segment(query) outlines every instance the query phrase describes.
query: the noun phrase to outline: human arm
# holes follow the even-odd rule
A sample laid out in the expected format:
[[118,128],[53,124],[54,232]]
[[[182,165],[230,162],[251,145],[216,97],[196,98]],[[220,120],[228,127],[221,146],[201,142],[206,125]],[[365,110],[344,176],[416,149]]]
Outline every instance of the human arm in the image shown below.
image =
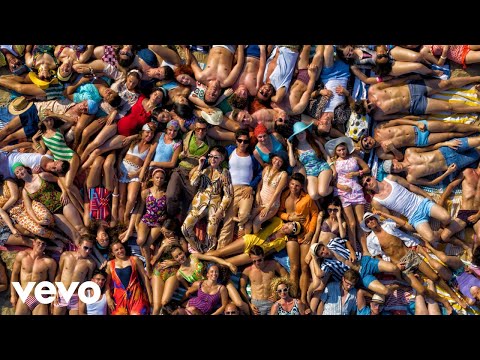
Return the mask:
[[442,48],[442,53],[437,62],[437,65],[442,66],[444,65],[446,60],[447,60],[447,56],[449,49],[450,45],[443,45]]
[[389,160],[396,159],[399,161],[403,161],[404,157],[403,153],[397,149],[396,149],[391,140],[381,141],[380,144],[381,146],[376,148],[376,153],[379,158],[383,160]]
[[419,121],[417,121],[413,118],[420,119],[420,117],[416,116],[406,116],[401,118],[390,120],[383,122],[382,123],[381,128],[386,128],[403,125],[416,126],[422,131],[426,130],[425,129],[425,124]]
[[21,265],[23,258],[28,255],[25,251],[21,251],[17,253],[12,269],[10,283],[10,295],[11,293],[10,301],[13,307],[15,308],[18,300],[18,296],[17,292],[13,286],[13,283],[16,283],[20,281],[20,277]]
[[46,153],[48,149],[47,148],[43,140],[42,139],[43,132],[40,130],[38,130],[34,136],[32,136],[33,147],[37,153],[44,154]]
[[352,109],[352,111],[355,107],[355,101],[348,90],[343,87],[344,86],[339,85],[335,90],[338,95],[344,95],[346,98],[348,102],[350,109]]
[[298,103],[293,106],[290,113],[291,115],[295,115],[303,113],[309,103],[311,95],[314,89],[316,79],[316,75],[319,70],[317,65],[310,64],[308,68],[309,79],[306,90],[303,93]]
[[359,289],[358,288],[356,301],[357,305],[357,309],[360,310],[364,309],[367,305],[367,303],[365,297],[371,297],[372,295],[367,291],[363,289]]
[[383,81],[392,79],[394,77],[390,76],[384,76],[383,78],[377,77],[369,77],[360,70],[356,65],[352,65],[350,68],[352,73],[361,81],[366,84],[373,85],[379,83]]
[[267,166],[267,163],[264,162],[258,152],[256,148],[255,150],[254,148],[253,155],[260,165],[264,168]]
[[260,57],[259,68],[257,73],[256,82],[256,90],[258,91],[263,84],[263,76],[265,71],[266,65],[266,57],[267,59],[266,50],[266,45],[259,45],[260,51]]
[[439,183],[452,173],[456,171],[457,167],[455,163],[452,163],[447,169],[444,173],[432,180],[427,180],[423,178],[417,178],[410,174],[407,175],[407,181],[413,184],[421,185],[425,185],[429,186],[438,184]]
[[284,267],[280,265],[276,260],[275,263],[275,272],[281,277],[289,276],[288,272],[286,271]]
[[[142,182],[146,181],[145,176],[147,172],[148,174],[149,168],[149,164],[148,164],[144,161],[139,173],[139,176],[138,176],[141,182]],[[152,157],[156,150],[156,148],[155,144],[151,144],[148,152],[147,157],[150,155]]]
[[6,211],[9,211],[12,206],[18,201],[19,197],[19,190],[18,185],[14,181],[10,179],[7,179],[3,181],[5,181],[10,192],[10,196],[9,198],[3,206],[2,209]]
[[290,140],[287,139],[287,148],[288,152],[289,164],[291,167],[295,167],[296,163],[296,159],[294,154],[293,145],[290,141]]
[[42,172],[38,174],[39,177],[46,181],[54,183],[57,183],[62,193],[61,197],[61,201],[64,206],[69,203],[69,198],[67,190],[63,182],[59,181],[58,182],[58,177],[51,173],[47,172]]
[[282,171],[281,176],[280,174],[280,179],[273,195],[269,202],[266,204],[264,204],[264,208],[261,212],[261,216],[266,216],[266,215],[270,210],[274,203],[280,200],[280,197],[283,190],[287,185],[288,179],[288,175],[286,171]]
[[147,276],[142,262],[139,258],[135,256],[135,263],[137,272],[139,275],[140,279],[145,287],[147,292],[148,298],[150,304],[153,304],[153,296],[151,284],[150,280]]
[[65,88],[64,93],[65,97],[73,101],[75,91],[82,85],[88,83],[90,83],[91,79],[86,77],[82,77],[74,84],[70,85]]
[[277,315],[278,309],[278,302],[276,302],[272,305],[269,315]]
[[462,171],[444,190],[441,196],[437,202],[437,204],[443,207],[447,198],[449,197],[452,192],[457,186],[461,184],[464,179],[464,175]]
[[347,173],[346,176],[348,178],[360,177],[366,174],[370,173],[370,169],[367,163],[361,158],[359,156],[353,155],[353,156],[357,162],[358,165],[361,169],[359,171],[355,171]]
[[233,86],[233,85],[242,71],[245,61],[245,56],[244,45],[238,45],[236,50],[237,60],[236,64],[234,66],[225,80],[221,84],[222,88],[227,88]]
[[388,218],[392,220],[400,227],[411,232],[415,232],[415,229],[408,221],[401,218],[393,215],[393,214],[383,212],[376,209],[373,209],[373,213],[383,217]]
[[239,280],[239,291],[242,298],[246,303],[249,307],[253,315],[258,315],[259,311],[257,307],[252,303],[250,298],[246,290],[246,287],[249,281],[249,279],[250,267],[247,267],[242,273]]

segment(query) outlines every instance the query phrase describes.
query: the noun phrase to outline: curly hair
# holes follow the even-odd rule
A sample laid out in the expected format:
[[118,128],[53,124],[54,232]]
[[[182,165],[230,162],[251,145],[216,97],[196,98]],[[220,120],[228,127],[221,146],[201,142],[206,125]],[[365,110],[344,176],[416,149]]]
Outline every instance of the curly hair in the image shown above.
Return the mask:
[[277,291],[277,287],[281,284],[283,284],[287,286],[289,290],[288,289],[288,294],[292,297],[296,297],[297,293],[297,288],[296,284],[292,281],[290,279],[287,275],[282,277],[276,277],[271,280],[270,285],[271,294],[275,297],[275,300],[277,300],[281,297],[279,297]]

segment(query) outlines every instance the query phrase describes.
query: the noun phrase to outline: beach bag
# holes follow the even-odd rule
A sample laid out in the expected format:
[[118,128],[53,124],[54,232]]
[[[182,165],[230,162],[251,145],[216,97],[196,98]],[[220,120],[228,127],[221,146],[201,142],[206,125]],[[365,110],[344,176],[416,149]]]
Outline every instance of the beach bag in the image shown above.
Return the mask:
[[357,142],[362,135],[367,135],[368,129],[368,123],[367,116],[365,115],[358,114],[352,111],[347,123],[347,128],[346,135],[351,138]]

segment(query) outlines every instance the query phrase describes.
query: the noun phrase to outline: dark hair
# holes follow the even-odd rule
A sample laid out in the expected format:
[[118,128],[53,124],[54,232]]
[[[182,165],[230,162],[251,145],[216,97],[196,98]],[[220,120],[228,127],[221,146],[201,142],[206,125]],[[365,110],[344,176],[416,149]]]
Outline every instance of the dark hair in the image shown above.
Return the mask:
[[348,269],[344,274],[343,277],[348,280],[355,283],[359,280],[360,276],[358,272],[352,269]]
[[299,182],[302,186],[305,185],[305,180],[306,180],[304,175],[300,173],[296,172],[297,173],[293,173],[290,180],[295,180]]
[[93,272],[91,278],[92,278],[99,274],[105,277],[106,278],[107,278],[107,274],[105,270],[96,268]]
[[257,245],[254,245],[249,251],[249,255],[260,256],[264,256],[264,252],[263,248]]
[[203,124],[208,126],[208,122],[204,119],[201,117],[197,117],[195,120],[195,124]]
[[235,139],[237,139],[241,136],[247,136],[249,140],[250,138],[250,134],[248,130],[249,129],[239,129],[235,131]]
[[177,237],[180,236],[179,229],[180,231],[180,224],[178,219],[174,218],[168,218],[163,222],[162,226],[168,230],[173,231]]
[[389,75],[392,70],[393,64],[393,62],[389,60],[385,63],[379,63],[376,61],[375,60],[375,65],[373,69],[376,74],[381,77]]
[[342,207],[342,204],[340,199],[338,198],[340,197],[334,196],[336,197],[332,197],[332,198],[328,203],[327,201],[327,206],[329,205],[333,205],[338,207]]
[[120,58],[120,54],[119,53],[123,46],[117,46],[119,47],[114,47],[114,51],[118,64],[122,67],[126,68],[130,66],[133,62],[135,59],[136,54],[137,50],[135,46],[132,46],[131,54],[133,55],[129,56],[125,59]]
[[364,104],[363,100],[357,100],[354,105],[353,110],[356,114],[359,114],[363,116],[367,115],[366,108],[364,105]]
[[354,58],[350,58],[348,59],[344,56],[343,51],[344,50],[345,50],[347,46],[352,46],[352,48],[355,48],[355,46],[351,45],[336,45],[336,54],[337,58],[350,65],[353,65],[355,61],[355,59]]
[[235,108],[244,109],[247,107],[248,101],[248,96],[245,98],[241,97],[234,93],[231,97],[227,100],[230,105]]
[[116,108],[121,104],[121,100],[122,100],[118,93],[116,93],[116,94],[113,98],[113,99],[108,102],[110,106],[114,107],[112,108]]
[[172,108],[175,113],[180,117],[185,120],[186,120],[190,119],[193,115],[193,111],[192,107],[186,104],[174,103]]
[[[127,77],[131,75],[135,76],[139,81],[141,80],[141,76],[143,75],[139,75],[144,73],[142,71],[142,70],[136,67],[129,69],[127,73]],[[135,70],[137,71],[132,71]],[[139,73],[137,72],[140,72],[140,74]]]
[[114,245],[119,244],[123,246],[125,250],[126,256],[131,256],[131,247],[122,242],[118,240],[115,241],[112,241],[109,246],[109,258],[110,260],[115,258],[115,257],[112,250]]
[[[63,125],[64,123],[63,121],[56,117],[53,116],[48,118],[52,118],[54,120],[53,129],[56,129]],[[45,118],[44,120],[40,121],[38,126],[39,130],[40,130],[45,133],[46,129],[44,122],[47,119]]]
[[174,73],[173,69],[169,66],[168,66],[164,65],[166,66],[162,66],[160,67],[165,69],[165,75],[164,80],[170,80],[174,79]]
[[70,167],[70,163],[68,161],[62,160],[60,161],[62,161],[61,170],[59,173],[61,174],[65,174],[69,171]]
[[221,164],[222,169],[223,168],[227,168],[228,170],[229,162],[228,152],[225,147],[218,145],[211,147],[208,153],[210,154],[214,150],[220,153],[224,158],[224,159]]

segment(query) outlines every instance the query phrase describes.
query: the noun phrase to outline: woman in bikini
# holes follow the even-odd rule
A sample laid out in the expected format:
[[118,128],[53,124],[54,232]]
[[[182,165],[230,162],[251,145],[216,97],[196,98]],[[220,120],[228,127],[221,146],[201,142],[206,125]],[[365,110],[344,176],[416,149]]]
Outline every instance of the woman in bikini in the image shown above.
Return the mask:
[[324,219],[321,225],[319,238],[319,242],[327,245],[332,238],[339,237],[343,239],[346,238],[346,223],[342,217],[342,206],[339,197],[334,197],[327,206],[328,217]]

